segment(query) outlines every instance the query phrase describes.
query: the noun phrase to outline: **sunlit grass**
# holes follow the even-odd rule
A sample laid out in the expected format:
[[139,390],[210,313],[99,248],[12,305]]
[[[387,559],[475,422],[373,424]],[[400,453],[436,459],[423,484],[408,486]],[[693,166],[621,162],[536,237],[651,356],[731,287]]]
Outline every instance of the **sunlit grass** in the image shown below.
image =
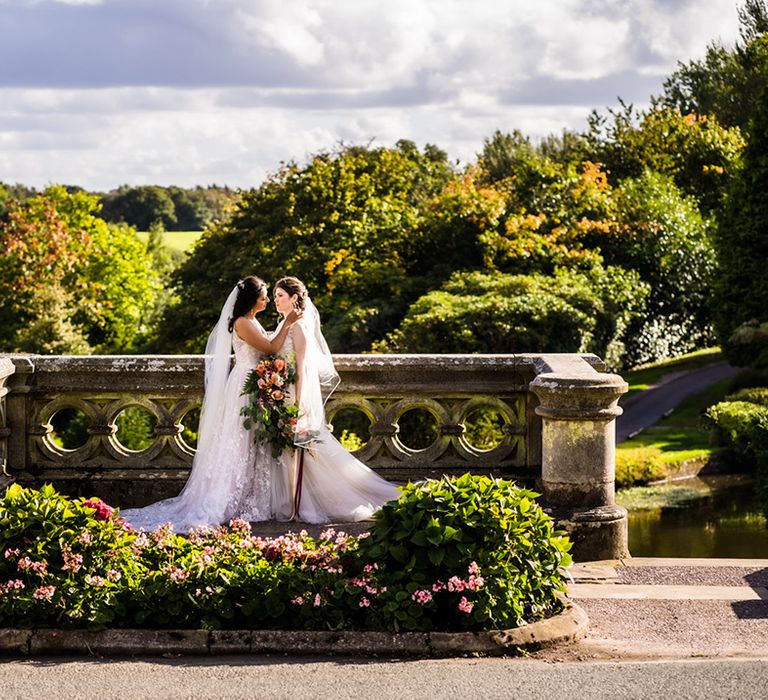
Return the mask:
[[[171,231],[161,233],[164,244],[169,248],[173,250],[177,250],[183,252],[189,252],[194,244],[202,235],[203,231]],[[149,236],[149,232],[137,232],[137,234],[142,241],[146,242]]]
[[631,512],[639,510],[651,510],[664,507],[677,506],[682,506],[697,500],[708,497],[712,491],[710,487],[697,480],[697,482],[683,485],[669,484],[628,488],[620,491],[616,494],[616,502]]
[[721,400],[729,393],[733,379],[725,379],[704,389],[698,394],[685,400],[669,415],[653,426],[647,428],[633,438],[617,445],[616,462],[616,485],[622,487],[664,479],[677,473],[682,464],[693,460],[703,463],[708,462],[717,450],[709,441],[709,436],[703,424],[703,414],[708,407]]

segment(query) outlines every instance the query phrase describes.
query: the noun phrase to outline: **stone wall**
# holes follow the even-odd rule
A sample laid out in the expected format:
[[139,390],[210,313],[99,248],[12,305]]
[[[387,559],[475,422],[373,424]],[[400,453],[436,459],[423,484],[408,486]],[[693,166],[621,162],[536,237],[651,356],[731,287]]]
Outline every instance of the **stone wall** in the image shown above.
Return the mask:
[[[498,475],[543,490],[552,508],[567,508],[562,521],[567,523],[573,509],[609,508],[600,517],[617,516],[613,502],[613,442],[616,401],[626,386],[616,375],[604,374],[600,359],[590,355],[339,355],[334,358],[343,383],[326,405],[329,422],[349,408],[363,413],[370,422],[370,440],[355,454],[388,480],[403,481],[468,471]],[[10,356],[0,358],[0,459],[6,460],[9,474],[21,484],[38,485],[48,481],[67,494],[100,497],[125,509],[177,494],[188,475],[195,449],[182,436],[187,415],[200,405],[203,389],[203,357],[195,356]],[[127,407],[140,407],[155,417],[152,443],[138,451],[128,449],[117,439],[116,417]],[[503,419],[503,440],[491,450],[480,450],[466,439],[464,423],[480,407],[492,407]],[[420,450],[402,443],[398,422],[400,418],[413,409],[427,411],[436,421],[436,439]],[[65,449],[54,439],[52,417],[64,409],[76,409],[87,418],[87,439],[76,449]]]

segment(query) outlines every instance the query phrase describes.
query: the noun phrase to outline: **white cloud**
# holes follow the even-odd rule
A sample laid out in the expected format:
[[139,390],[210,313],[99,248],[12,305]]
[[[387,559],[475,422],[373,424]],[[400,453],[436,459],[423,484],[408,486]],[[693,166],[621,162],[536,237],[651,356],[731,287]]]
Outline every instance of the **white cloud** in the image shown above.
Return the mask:
[[0,2],[0,65],[12,68],[0,72],[0,180],[38,184],[59,181],[105,189],[124,183],[203,184],[213,182],[252,187],[281,161],[301,158],[340,141],[392,143],[401,138],[438,144],[454,158],[471,159],[494,129],[518,128],[536,138],[565,127],[581,128],[590,109],[614,104],[619,95],[641,105],[679,61],[702,55],[708,43],[719,35],[727,44],[738,34],[733,0],[670,1],[656,0],[543,0],[524,4],[479,0],[391,0],[387,4],[372,0],[147,0]]

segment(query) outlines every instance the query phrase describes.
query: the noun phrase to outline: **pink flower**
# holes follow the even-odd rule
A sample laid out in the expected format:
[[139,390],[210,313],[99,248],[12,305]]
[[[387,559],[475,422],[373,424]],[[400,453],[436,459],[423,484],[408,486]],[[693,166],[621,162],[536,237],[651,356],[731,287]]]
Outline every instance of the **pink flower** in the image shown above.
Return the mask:
[[250,523],[241,518],[236,518],[230,521],[229,525],[232,530],[245,533],[251,533],[251,527]]
[[459,592],[463,591],[466,586],[465,582],[457,576],[452,576],[448,581],[447,585],[447,589],[452,592]]
[[34,591],[33,596],[35,599],[42,600],[50,600],[53,596],[56,590],[55,586],[49,585],[51,586],[43,586],[39,587]]
[[437,580],[435,584],[433,584],[432,589],[433,592],[436,593],[444,589],[445,589],[445,585],[441,580]]
[[363,596],[360,601],[359,603],[359,607],[363,608],[365,607],[369,607],[370,605],[370,601],[367,597]]
[[103,587],[106,585],[106,581],[103,577],[97,576],[87,575],[85,578],[85,582],[89,585],[96,587]]
[[4,555],[6,559],[13,557],[18,557],[20,553],[20,551],[17,547],[16,549],[7,548],[5,551]]
[[26,588],[23,581],[19,579],[14,580],[10,580],[5,584],[0,584],[0,592],[7,593],[14,590]]
[[64,565],[61,567],[63,571],[70,571],[73,573],[77,573],[83,565],[83,556],[80,554],[73,554],[68,550],[63,550],[62,554],[64,561]]
[[473,603],[469,602],[466,597],[462,597],[458,604],[458,609],[462,612],[468,614],[472,612],[473,607]]
[[96,511],[95,516],[97,520],[108,520],[113,516],[114,509],[99,499],[93,498],[86,501],[81,504],[85,507],[91,508]]
[[186,580],[189,576],[189,572],[177,567],[172,566],[168,566],[165,570],[168,574],[170,579],[175,583],[181,583]]
[[319,607],[321,604],[321,598],[320,593],[316,594],[314,598],[313,605],[315,607]]
[[476,575],[480,573],[480,569],[476,562],[473,561],[469,566],[468,569],[468,573],[471,575]]
[[26,556],[17,562],[17,568],[21,571],[27,571],[31,570],[44,576],[47,572],[47,566],[45,562],[41,562],[33,561],[30,557]]
[[471,576],[467,582],[467,588],[471,590],[478,590],[484,586],[484,581],[483,577],[479,576]]
[[114,569],[110,569],[107,573],[107,578],[109,581],[116,582],[121,579],[121,572]]
[[432,601],[432,593],[427,590],[416,590],[411,596],[412,600],[413,600],[421,605],[424,605]]
[[87,544],[91,543],[92,539],[91,533],[87,530],[83,530],[80,535],[78,539],[80,543]]

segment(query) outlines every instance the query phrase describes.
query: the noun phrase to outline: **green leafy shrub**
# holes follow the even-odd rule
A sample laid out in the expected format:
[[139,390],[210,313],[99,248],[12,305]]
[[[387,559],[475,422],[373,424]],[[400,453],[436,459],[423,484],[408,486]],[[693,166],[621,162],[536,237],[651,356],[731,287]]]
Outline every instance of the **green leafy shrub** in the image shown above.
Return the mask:
[[768,407],[768,388],[764,387],[751,387],[738,390],[733,394],[726,397],[726,401],[730,402],[737,401],[747,402]]
[[143,576],[142,567],[131,548],[134,537],[112,513],[112,509],[97,499],[74,501],[59,494],[48,484],[38,491],[11,485],[0,504],[0,623],[29,627],[41,624],[69,626],[103,626],[121,620],[126,612],[127,594]]
[[[571,564],[569,539],[553,529],[553,520],[535,503],[536,494],[499,479],[466,474],[458,478],[445,478],[406,485],[400,498],[385,505],[377,514],[368,539],[361,541],[358,562],[365,566],[349,591],[357,593],[367,626],[398,630],[513,628],[552,614],[561,608],[557,593],[565,591],[561,568]],[[375,590],[375,601],[368,593]]]
[[307,629],[484,629],[522,625],[560,610],[557,592],[565,590],[559,567],[570,565],[569,540],[552,530],[552,522],[533,501],[535,495],[504,481],[467,476],[406,487],[402,507],[393,501],[378,514],[372,536],[353,537],[329,528],[315,541],[303,532],[270,539],[253,535],[249,523],[235,519],[227,527],[199,528],[182,537],[166,526],[150,533],[134,530],[111,508],[99,500],[70,500],[47,485],[38,491],[13,485],[0,502],[0,626]]
[[664,478],[667,474],[667,469],[662,450],[657,447],[639,447],[637,448],[617,450],[615,464],[615,479],[617,488],[622,488]]
[[715,404],[708,409],[705,415],[717,444],[726,448],[741,462],[748,464],[756,459],[768,459],[768,408],[748,401],[726,401]]

